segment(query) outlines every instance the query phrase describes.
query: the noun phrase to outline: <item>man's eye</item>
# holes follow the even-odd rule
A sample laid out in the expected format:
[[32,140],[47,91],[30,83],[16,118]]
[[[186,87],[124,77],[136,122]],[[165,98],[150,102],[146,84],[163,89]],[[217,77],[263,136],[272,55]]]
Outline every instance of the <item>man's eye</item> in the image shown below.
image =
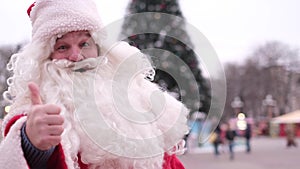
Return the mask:
[[60,51],[67,49],[67,47],[65,46],[60,46],[56,49]]
[[88,42],[83,42],[81,45],[82,47],[86,47],[90,46]]

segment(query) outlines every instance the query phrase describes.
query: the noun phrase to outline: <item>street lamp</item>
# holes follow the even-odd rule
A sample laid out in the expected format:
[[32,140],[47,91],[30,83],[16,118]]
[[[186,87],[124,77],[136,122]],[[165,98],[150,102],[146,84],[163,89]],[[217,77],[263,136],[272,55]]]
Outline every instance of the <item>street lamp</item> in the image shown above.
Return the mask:
[[267,116],[268,120],[269,119],[273,118],[274,109],[276,105],[276,100],[273,99],[272,95],[268,94],[264,100],[263,101],[263,106],[265,106],[267,111],[266,110]]
[[234,118],[235,117],[241,112],[244,105],[245,104],[241,101],[240,97],[236,96],[232,102],[231,101],[231,106],[234,110],[234,116],[235,114]]
[[272,95],[269,94],[265,96],[267,97],[263,100],[263,106],[266,107],[266,128],[264,129],[265,133],[265,134],[270,135],[275,135],[274,130],[275,132],[275,129],[273,125],[272,127],[270,121],[273,117],[274,111],[276,104],[276,100],[273,99]]

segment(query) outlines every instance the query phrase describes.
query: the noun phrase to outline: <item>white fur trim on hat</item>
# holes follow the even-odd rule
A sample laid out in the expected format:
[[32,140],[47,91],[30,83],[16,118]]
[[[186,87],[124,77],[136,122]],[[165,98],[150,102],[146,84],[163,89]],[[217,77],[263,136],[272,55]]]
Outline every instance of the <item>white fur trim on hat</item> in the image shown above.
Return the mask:
[[61,35],[73,31],[86,30],[92,32],[98,32],[102,27],[102,23],[95,3],[91,0],[36,0],[35,4],[32,9],[30,13],[30,17],[32,24],[32,41],[46,41],[52,38],[50,37]]

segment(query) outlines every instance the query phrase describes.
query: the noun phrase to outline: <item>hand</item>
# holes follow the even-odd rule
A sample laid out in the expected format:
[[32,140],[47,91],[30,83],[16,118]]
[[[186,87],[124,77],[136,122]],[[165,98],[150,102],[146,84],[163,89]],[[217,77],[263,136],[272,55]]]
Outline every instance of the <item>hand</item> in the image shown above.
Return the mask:
[[27,136],[33,145],[37,148],[41,150],[49,150],[50,148],[59,144],[61,140],[61,135],[64,130],[63,124],[65,119],[60,115],[61,108],[56,105],[52,104],[43,104],[41,99],[39,90],[38,86],[34,83],[29,83],[28,85],[30,92],[31,99],[32,105],[28,113],[25,133],[26,131]]

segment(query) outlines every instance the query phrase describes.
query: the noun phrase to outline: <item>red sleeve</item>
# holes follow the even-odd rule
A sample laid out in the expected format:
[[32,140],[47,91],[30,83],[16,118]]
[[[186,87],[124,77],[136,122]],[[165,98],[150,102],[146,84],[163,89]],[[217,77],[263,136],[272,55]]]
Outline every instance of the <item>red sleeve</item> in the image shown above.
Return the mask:
[[17,115],[10,119],[7,124],[4,131],[4,135],[5,137],[8,133],[12,125],[19,119],[24,116],[26,115],[22,114],[19,114],[21,115]]
[[[60,143],[55,149],[53,153],[50,157],[47,163],[47,168],[50,169],[67,169],[67,165],[66,165],[64,153],[62,147]],[[19,119],[24,116],[25,116],[24,114],[20,114],[15,116],[9,120],[5,128],[4,133],[5,137],[7,135],[12,125]]]
[[[47,169],[67,169],[67,165],[66,165],[64,153],[62,147],[60,143],[55,149],[55,150],[51,156],[47,163]],[[80,168],[81,169],[88,169],[88,165],[82,163],[80,154],[78,154],[78,161]]]
[[88,169],[88,165],[84,164],[81,160],[81,157],[79,153],[78,155],[78,161],[80,168],[81,169]]
[[66,165],[64,153],[62,147],[60,143],[55,149],[53,153],[50,157],[47,163],[47,169],[67,169],[67,165]]
[[[66,165],[64,153],[62,147],[60,143],[55,149],[48,162],[47,168],[50,169],[54,168],[57,169],[67,169],[67,165]],[[175,154],[171,155],[169,155],[166,153],[165,152],[164,157],[163,169],[185,169],[183,165],[180,161]],[[7,124],[4,131],[4,132],[5,137],[8,133],[12,125],[19,119],[24,116],[26,116],[23,114],[19,114],[21,115],[14,116]],[[79,161],[80,167],[84,169],[88,167],[87,166],[81,162],[80,155],[79,157]]]
[[175,154],[171,155],[169,155],[166,153],[165,152],[164,157],[163,169],[185,169],[185,168],[181,162],[180,161]]

